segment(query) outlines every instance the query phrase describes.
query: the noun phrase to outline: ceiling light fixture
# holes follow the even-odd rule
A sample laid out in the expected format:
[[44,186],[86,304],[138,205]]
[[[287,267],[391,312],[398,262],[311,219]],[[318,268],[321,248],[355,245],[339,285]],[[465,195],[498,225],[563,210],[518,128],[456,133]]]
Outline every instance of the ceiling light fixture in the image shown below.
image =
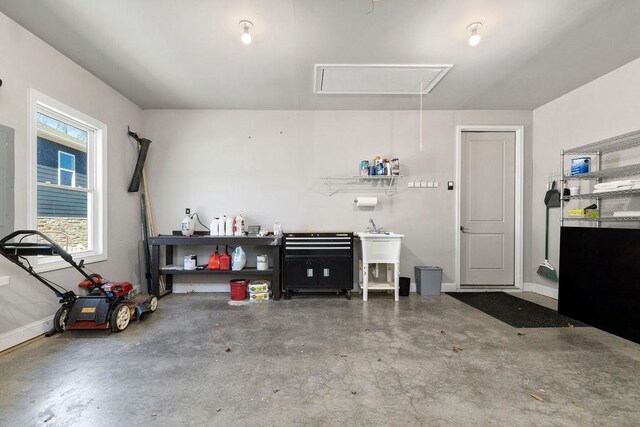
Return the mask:
[[242,20],[238,23],[243,26],[243,32],[241,37],[241,41],[246,45],[250,44],[252,40],[252,37],[249,31],[253,27],[253,23],[250,21],[246,20]]
[[482,27],[482,23],[480,22],[475,22],[467,26],[467,30],[471,31],[471,36],[470,36],[468,41],[470,46],[475,46],[479,44],[481,40],[481,38],[479,34],[478,35],[478,30]]

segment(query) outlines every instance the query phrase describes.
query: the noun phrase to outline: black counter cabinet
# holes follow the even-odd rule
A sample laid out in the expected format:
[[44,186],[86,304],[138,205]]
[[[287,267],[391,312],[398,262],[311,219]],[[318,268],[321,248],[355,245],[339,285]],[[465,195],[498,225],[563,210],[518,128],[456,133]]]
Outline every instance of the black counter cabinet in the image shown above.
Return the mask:
[[561,228],[558,299],[558,312],[569,317],[640,344],[640,229],[570,227],[566,226]]

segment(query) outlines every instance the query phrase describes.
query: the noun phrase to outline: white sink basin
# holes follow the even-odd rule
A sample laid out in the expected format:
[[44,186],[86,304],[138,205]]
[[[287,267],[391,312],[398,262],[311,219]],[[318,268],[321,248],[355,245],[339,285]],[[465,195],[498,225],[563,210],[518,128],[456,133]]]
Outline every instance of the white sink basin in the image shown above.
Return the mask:
[[387,233],[359,232],[355,234],[361,239],[362,253],[362,258],[365,263],[399,263],[401,244],[403,234]]
[[355,234],[362,239],[376,238],[401,238],[405,236],[403,235],[390,232],[379,233],[365,232],[356,232]]

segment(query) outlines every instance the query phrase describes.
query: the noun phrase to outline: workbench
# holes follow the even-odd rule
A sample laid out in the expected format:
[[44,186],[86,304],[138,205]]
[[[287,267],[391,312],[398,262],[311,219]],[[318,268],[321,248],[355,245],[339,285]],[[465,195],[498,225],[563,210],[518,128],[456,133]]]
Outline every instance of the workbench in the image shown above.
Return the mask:
[[[281,295],[280,270],[280,254],[281,238],[272,236],[258,237],[232,236],[207,236],[197,235],[188,237],[172,235],[161,235],[149,239],[151,246],[151,262],[152,292],[160,297],[164,296],[172,292],[173,286],[173,276],[178,274],[197,275],[210,275],[245,276],[271,280],[274,300],[279,300]],[[178,246],[209,246],[213,248],[224,245],[234,246],[264,246],[271,247],[271,256],[272,266],[267,270],[258,270],[254,267],[246,267],[239,271],[203,270],[179,270],[167,269],[160,264],[161,249],[164,245],[165,259],[165,265],[177,264],[174,258],[174,248]],[[161,293],[160,286],[160,276],[165,277],[165,290]]]

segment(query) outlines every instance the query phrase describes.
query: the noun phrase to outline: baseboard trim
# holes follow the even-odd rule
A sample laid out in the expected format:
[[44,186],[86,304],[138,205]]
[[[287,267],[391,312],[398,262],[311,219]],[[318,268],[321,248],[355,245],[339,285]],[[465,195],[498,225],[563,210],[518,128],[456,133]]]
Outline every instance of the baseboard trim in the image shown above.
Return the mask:
[[549,297],[558,300],[558,289],[545,285],[537,283],[530,282],[526,282],[524,285],[524,290],[537,293],[541,295]]
[[43,334],[50,330],[53,324],[53,316],[51,316],[46,318],[18,328],[0,335],[0,351],[3,351]]
[[457,288],[456,283],[452,282],[444,282],[446,283],[442,283],[442,288],[441,288],[443,293],[446,292],[456,292],[457,290]]

